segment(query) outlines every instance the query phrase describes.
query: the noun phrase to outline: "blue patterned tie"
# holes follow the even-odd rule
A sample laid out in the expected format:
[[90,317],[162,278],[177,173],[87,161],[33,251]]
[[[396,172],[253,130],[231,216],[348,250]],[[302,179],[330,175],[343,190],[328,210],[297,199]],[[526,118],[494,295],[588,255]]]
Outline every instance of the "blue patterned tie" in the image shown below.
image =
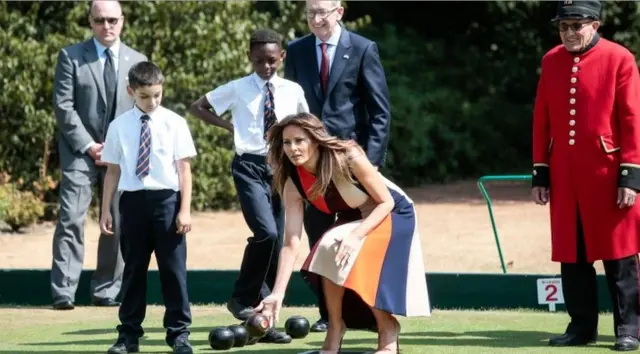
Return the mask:
[[269,129],[276,122],[276,118],[274,104],[274,100],[273,93],[271,89],[272,84],[268,81],[266,85],[266,97],[264,105],[264,136],[266,140],[267,133]]
[[141,180],[149,174],[150,164],[151,134],[148,124],[150,117],[146,114],[141,117],[141,125],[140,142],[136,170],[136,174]]

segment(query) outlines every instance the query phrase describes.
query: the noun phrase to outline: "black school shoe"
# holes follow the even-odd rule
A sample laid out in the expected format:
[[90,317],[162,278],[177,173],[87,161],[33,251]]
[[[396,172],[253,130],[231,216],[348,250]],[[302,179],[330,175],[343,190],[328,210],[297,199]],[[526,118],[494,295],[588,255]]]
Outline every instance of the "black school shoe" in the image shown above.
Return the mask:
[[249,319],[255,312],[253,307],[242,304],[238,299],[233,298],[228,301],[227,306],[228,311],[237,319],[241,321],[245,321]]
[[634,351],[639,349],[640,344],[639,339],[631,336],[618,336],[615,344],[613,348],[616,351]]
[[281,332],[277,331],[274,329],[269,329],[265,336],[261,337],[258,341],[258,342],[265,343],[286,344],[291,343],[292,339],[288,334]]
[[586,335],[571,333],[565,333],[558,336],[552,337],[549,341],[549,346],[582,346],[590,344],[595,343],[597,336],[595,335]]
[[176,354],[192,354],[193,352],[191,345],[188,340],[184,339],[176,339],[176,340],[173,346],[173,353]]
[[310,328],[310,332],[314,332],[316,333],[323,332],[327,332],[328,330],[328,321],[323,319],[319,319],[318,321],[312,324]]
[[113,346],[108,349],[107,354],[120,354],[139,353],[139,344],[137,340],[124,338],[125,337],[120,337]]

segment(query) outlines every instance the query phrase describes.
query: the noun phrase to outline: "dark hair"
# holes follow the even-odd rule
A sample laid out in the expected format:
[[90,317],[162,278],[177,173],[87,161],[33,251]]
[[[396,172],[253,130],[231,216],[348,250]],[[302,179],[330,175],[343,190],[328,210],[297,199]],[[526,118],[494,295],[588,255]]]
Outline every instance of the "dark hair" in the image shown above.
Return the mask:
[[249,49],[253,50],[255,46],[260,45],[273,43],[278,45],[282,49],[282,38],[279,33],[273,30],[269,29],[259,29],[254,31],[250,39],[250,44]]
[[288,126],[294,125],[304,130],[310,140],[318,144],[319,157],[315,174],[317,178],[308,191],[308,198],[311,200],[325,193],[332,179],[343,179],[349,182],[354,182],[348,161],[353,157],[346,155],[354,148],[364,152],[354,140],[342,140],[329,134],[325,128],[321,120],[311,113],[299,113],[290,115],[271,127],[268,132],[268,142],[270,146],[268,154],[268,161],[273,171],[273,187],[281,196],[286,182],[295,169],[289,158],[285,155],[283,143],[283,131]]
[[162,85],[164,82],[164,76],[162,72],[159,67],[150,61],[144,61],[134,64],[130,69],[128,73],[128,83],[130,87],[134,90],[142,86]]

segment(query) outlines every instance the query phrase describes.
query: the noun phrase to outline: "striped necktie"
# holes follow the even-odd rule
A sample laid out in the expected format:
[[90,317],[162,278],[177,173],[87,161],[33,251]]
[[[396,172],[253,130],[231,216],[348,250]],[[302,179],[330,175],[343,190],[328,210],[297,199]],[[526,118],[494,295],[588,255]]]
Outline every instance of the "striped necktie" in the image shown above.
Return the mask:
[[269,81],[266,85],[266,97],[264,105],[264,134],[265,140],[268,131],[271,127],[276,121],[275,109],[274,104],[274,98],[273,93],[271,89],[272,85]]
[[150,117],[146,114],[141,117],[141,125],[140,142],[136,170],[136,174],[141,180],[149,174],[150,166],[151,135],[150,129],[148,123]]

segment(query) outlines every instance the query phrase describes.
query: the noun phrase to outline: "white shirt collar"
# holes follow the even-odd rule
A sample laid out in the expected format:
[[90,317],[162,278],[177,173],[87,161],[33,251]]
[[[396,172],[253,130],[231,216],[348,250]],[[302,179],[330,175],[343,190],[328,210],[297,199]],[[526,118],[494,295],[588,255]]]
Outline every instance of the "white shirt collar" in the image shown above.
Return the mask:
[[[339,41],[342,30],[342,26],[339,24],[337,24],[334,32],[331,36],[326,42],[328,44],[332,46],[337,46]],[[322,43],[323,43],[317,36],[316,38],[316,46],[318,46]]]
[[141,117],[146,114],[147,115],[150,117],[150,120],[153,120],[154,115],[156,115],[160,107],[158,107],[151,113],[146,113],[141,110],[136,104],[134,104],[133,113],[134,116],[136,120],[140,120]]
[[[109,48],[113,56],[112,58],[116,59],[119,57],[120,41],[118,38]],[[104,54],[104,50],[108,48],[103,45],[94,37],[93,40],[97,51],[98,57],[100,57]]]
[[[253,81],[257,84],[260,89],[262,90],[266,87],[267,81],[260,78],[255,72],[251,74]],[[272,89],[275,89],[278,85],[280,78],[275,72],[269,81],[272,85]]]

